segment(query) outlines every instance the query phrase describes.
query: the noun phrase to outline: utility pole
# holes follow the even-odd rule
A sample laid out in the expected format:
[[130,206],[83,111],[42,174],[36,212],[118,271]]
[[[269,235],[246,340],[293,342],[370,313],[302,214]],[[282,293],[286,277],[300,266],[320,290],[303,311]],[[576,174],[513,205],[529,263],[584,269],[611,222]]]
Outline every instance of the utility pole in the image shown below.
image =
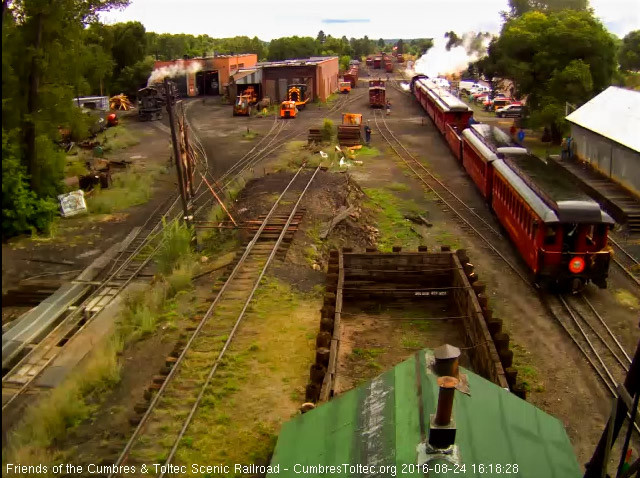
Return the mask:
[[185,186],[182,168],[182,163],[179,146],[176,133],[173,106],[173,96],[170,91],[170,85],[169,80],[165,77],[164,82],[167,106],[166,106],[169,117],[173,148],[179,185],[179,190],[184,213],[184,217],[187,222],[189,222],[189,213],[188,204],[186,196]]
[[[639,341],[631,364],[625,380],[619,391],[619,396],[616,402],[616,411],[608,422],[594,453],[589,463],[586,464],[586,470],[584,478],[601,478],[603,470],[606,470],[608,464],[606,458],[609,454],[612,445],[615,441],[624,422],[629,410],[633,420],[635,416],[632,404],[627,405],[626,401],[633,402],[635,397],[640,393],[640,341]],[[629,423],[629,427],[633,427],[633,423]],[[623,394],[628,396],[624,400]],[[627,439],[625,444],[628,445]]]
[[191,199],[195,198],[195,193],[193,187],[193,179],[194,175],[193,168],[194,167],[192,159],[190,156],[190,151],[188,139],[186,116],[184,112],[184,108],[182,108],[182,116],[183,136],[187,169],[187,175],[188,179],[187,183],[189,188],[189,194]]

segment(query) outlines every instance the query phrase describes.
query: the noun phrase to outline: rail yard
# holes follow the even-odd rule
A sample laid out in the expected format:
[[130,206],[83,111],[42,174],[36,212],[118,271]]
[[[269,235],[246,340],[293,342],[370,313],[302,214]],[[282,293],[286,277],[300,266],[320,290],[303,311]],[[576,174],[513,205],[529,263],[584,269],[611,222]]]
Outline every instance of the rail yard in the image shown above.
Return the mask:
[[[640,444],[637,408],[640,368],[640,262],[636,237],[615,223],[607,206],[562,172],[557,159],[538,157],[506,131],[512,120],[479,121],[470,98],[410,69],[407,54],[379,52],[339,66],[336,56],[259,63],[253,54],[173,61],[187,72],[182,80],[167,75],[141,90],[140,114],[121,116],[125,127],[142,130],[141,148],[157,157],[171,155],[148,203],[136,205],[92,262],[40,304],[3,324],[3,476],[37,476],[39,464],[74,464],[48,476],[295,476],[286,466],[310,466],[304,476],[325,476],[335,457],[356,466],[378,466],[377,471],[337,471],[346,476],[397,476],[380,467],[403,466],[411,475],[433,476],[434,465],[448,477],[455,466],[470,476],[486,475],[477,464],[503,461],[489,476],[498,476],[511,458],[510,473],[528,477],[580,477],[586,463],[617,458],[629,448],[636,460]],[[96,384],[86,379],[104,346],[113,353],[116,378]],[[67,400],[73,405],[84,386],[83,416],[65,410],[53,419],[47,414]],[[614,418],[623,425],[613,451],[603,430]],[[2,281],[19,282],[26,275],[15,258]],[[65,429],[53,439],[39,441],[41,425]],[[162,263],[180,247],[190,262]],[[222,96],[222,63],[235,66]],[[157,69],[172,67],[171,62],[157,61]],[[3,259],[18,250],[3,247]],[[84,243],[73,254],[94,246]]]

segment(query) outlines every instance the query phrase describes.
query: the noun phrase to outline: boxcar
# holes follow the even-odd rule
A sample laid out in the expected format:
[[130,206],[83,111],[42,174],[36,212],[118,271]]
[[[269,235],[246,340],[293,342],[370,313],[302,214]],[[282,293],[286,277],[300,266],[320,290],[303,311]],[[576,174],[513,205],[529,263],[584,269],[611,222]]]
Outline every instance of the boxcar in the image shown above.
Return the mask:
[[393,65],[391,61],[386,61],[385,64],[385,71],[389,73],[392,72],[393,72]]
[[378,69],[382,67],[382,59],[380,56],[376,56],[373,60],[373,68]]
[[526,262],[533,272],[538,283],[580,290],[589,280],[602,288],[606,287],[611,252],[607,244],[608,231],[614,222],[600,207],[597,203],[587,196],[553,167],[535,156],[528,154],[506,154],[503,159],[496,160],[491,165],[494,171],[491,196],[493,209]]

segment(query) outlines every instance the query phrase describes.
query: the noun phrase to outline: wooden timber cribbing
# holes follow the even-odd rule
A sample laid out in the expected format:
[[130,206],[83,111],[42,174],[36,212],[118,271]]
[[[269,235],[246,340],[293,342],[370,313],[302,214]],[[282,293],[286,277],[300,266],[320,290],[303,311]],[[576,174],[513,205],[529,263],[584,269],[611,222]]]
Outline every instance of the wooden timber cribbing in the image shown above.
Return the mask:
[[474,370],[483,377],[525,398],[524,388],[516,382],[517,372],[512,366],[513,353],[509,348],[509,337],[501,331],[502,320],[493,317],[486,298],[485,286],[480,282],[464,249],[452,253],[446,245],[436,252],[429,252],[425,246],[420,246],[417,252],[403,252],[400,247],[394,247],[392,253],[381,253],[369,248],[365,253],[354,253],[351,248],[330,251],[324,300],[321,312],[320,326],[316,342],[316,359],[310,370],[310,380],[306,390],[306,402],[328,401],[333,395],[336,377],[337,358],[340,344],[343,300],[362,301],[396,301],[402,303],[413,303],[426,300],[445,299],[463,320],[465,341],[469,344],[468,351]]
[[517,371],[513,366],[513,353],[509,347],[509,335],[502,332],[502,320],[493,316],[493,312],[488,303],[486,287],[480,280],[474,269],[465,250],[460,249],[452,257],[453,263],[464,273],[455,275],[454,284],[465,288],[454,289],[454,298],[462,315],[466,316],[465,321],[465,329],[468,341],[474,348],[471,355],[474,369],[483,376],[504,388],[508,388],[515,394],[521,398],[526,399],[526,390],[517,380]]

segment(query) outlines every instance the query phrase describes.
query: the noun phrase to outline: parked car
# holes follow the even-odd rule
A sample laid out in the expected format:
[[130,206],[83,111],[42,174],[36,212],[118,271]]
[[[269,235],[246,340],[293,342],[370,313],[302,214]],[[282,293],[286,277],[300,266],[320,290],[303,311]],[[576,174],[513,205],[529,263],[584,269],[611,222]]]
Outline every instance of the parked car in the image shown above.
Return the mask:
[[521,118],[523,111],[523,106],[519,104],[510,104],[504,107],[496,109],[496,116],[500,118],[506,117],[510,117]]
[[489,93],[487,92],[482,92],[484,93],[479,93],[472,95],[472,98],[474,102],[481,104],[489,98]]
[[512,100],[510,98],[502,97],[496,97],[496,98],[484,102],[484,106],[486,111],[495,111],[498,109],[512,104]]
[[473,95],[479,93],[489,92],[490,88],[486,86],[479,84],[475,84],[469,91],[471,95]]

